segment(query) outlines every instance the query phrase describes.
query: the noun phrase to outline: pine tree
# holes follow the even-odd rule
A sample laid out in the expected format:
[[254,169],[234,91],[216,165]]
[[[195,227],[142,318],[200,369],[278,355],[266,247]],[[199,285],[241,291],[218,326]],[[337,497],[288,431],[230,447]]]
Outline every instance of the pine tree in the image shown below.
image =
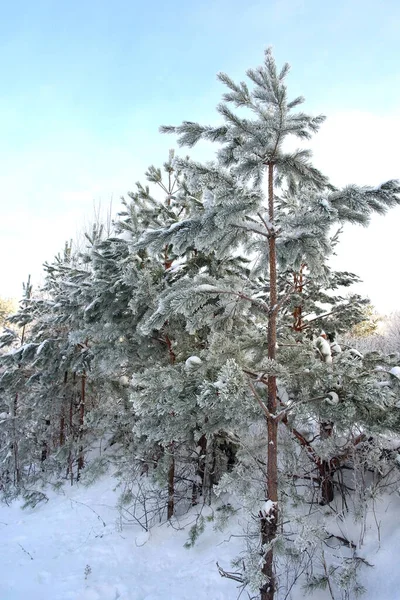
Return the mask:
[[[197,275],[190,281],[180,283],[161,296],[158,310],[149,321],[148,327],[154,326],[174,311],[180,311],[188,321],[189,330],[193,332],[206,324],[216,331],[218,327],[234,327],[238,344],[243,343],[240,339],[240,321],[247,317],[247,326],[258,330],[252,341],[259,343],[258,352],[260,358],[266,350],[267,359],[258,360],[257,371],[250,369],[248,355],[241,367],[251,377],[248,385],[264,414],[267,428],[267,464],[265,476],[265,509],[259,512],[263,553],[263,580],[260,590],[262,600],[273,600],[276,588],[274,569],[274,549],[277,539],[279,513],[278,496],[278,425],[285,422],[294,436],[312,457],[318,468],[323,490],[327,480],[326,464],[310,446],[307,440],[290,424],[285,405],[281,404],[278,412],[277,375],[284,380],[290,376],[281,362],[290,361],[298,367],[306,357],[314,367],[314,383],[304,395],[300,381],[293,389],[290,410],[315,397],[315,387],[325,386],[329,367],[315,362],[313,345],[304,340],[302,349],[286,353],[285,344],[295,347],[300,337],[283,335],[279,319],[296,293],[296,303],[312,278],[322,283],[329,276],[332,282],[342,276],[330,274],[326,261],[335,241],[330,232],[333,225],[348,222],[366,224],[373,212],[384,213],[390,207],[399,203],[397,182],[390,181],[376,188],[349,187],[337,191],[310,162],[310,153],[303,149],[289,154],[284,151],[284,142],[289,135],[308,140],[318,129],[324,117],[311,117],[295,110],[303,101],[302,97],[288,101],[285,80],[289,68],[287,64],[278,72],[269,49],[262,67],[246,72],[253,86],[251,91],[246,83],[235,84],[225,73],[218,76],[229,89],[217,109],[226,122],[219,127],[204,127],[190,121],[176,127],[162,127],[163,132],[178,134],[178,144],[191,147],[201,139],[217,142],[221,145],[214,163],[201,164],[185,159],[175,163],[186,175],[190,191],[202,199],[202,208],[176,228],[167,228],[146,232],[139,247],[161,248],[168,243],[180,254],[193,244],[198,251],[213,247],[217,257],[226,257],[244,246],[248,252],[258,253],[257,265],[249,278],[213,278]],[[298,306],[295,302],[295,332],[312,327],[299,323]],[[260,318],[266,323],[267,341],[260,340]],[[248,117],[243,118],[229,108],[230,104],[244,109]],[[284,343],[277,365],[277,332]],[[267,386],[266,401],[254,384]],[[294,281],[286,278],[289,268],[294,274]],[[321,422],[329,422],[326,414],[320,414]],[[352,363],[343,361],[343,368],[351,368]],[[343,274],[341,279],[350,280],[352,275]],[[293,352],[303,355],[300,362]],[[349,446],[357,442],[350,436]],[[230,377],[236,372],[232,363]],[[249,310],[259,316],[250,317]],[[232,321],[232,311],[238,316]],[[341,308],[350,307],[345,301]]]
[[[245,268],[246,262],[238,257],[217,260],[212,250],[202,251],[189,246],[179,253],[167,242],[153,252],[145,247],[135,250],[136,244],[145,231],[174,230],[178,231],[190,215],[197,214],[201,205],[196,196],[188,193],[186,182],[179,170],[173,167],[173,153],[164,167],[164,178],[161,170],[150,166],[146,174],[147,179],[165,198],[156,198],[148,186],[137,184],[137,193],[130,194],[131,202],[125,202],[126,208],[118,225],[128,236],[128,242],[135,253],[145,259],[141,273],[150,268],[154,287],[152,292],[140,281],[130,304],[131,311],[141,316],[135,328],[141,344],[151,344],[154,350],[147,360],[135,364],[131,398],[134,417],[133,428],[136,440],[136,455],[145,463],[153,464],[152,472],[168,487],[167,517],[172,518],[176,501],[189,502],[188,492],[192,504],[196,504],[211,479],[211,473],[206,481],[206,454],[213,453],[211,439],[219,432],[212,430],[197,399],[204,376],[204,365],[199,357],[205,350],[208,327],[203,327],[195,333],[187,329],[185,319],[173,312],[156,322],[150,322],[160,297],[173,287],[198,273],[219,275],[229,272],[239,272]],[[136,294],[146,306],[146,311],[136,305]],[[211,437],[207,441],[206,432]]]

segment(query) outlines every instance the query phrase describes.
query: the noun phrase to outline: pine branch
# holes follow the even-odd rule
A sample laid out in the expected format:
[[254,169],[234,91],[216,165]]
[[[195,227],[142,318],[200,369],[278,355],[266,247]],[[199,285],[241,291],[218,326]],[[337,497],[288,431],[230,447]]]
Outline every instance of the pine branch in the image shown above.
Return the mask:
[[264,403],[255,389],[255,388],[250,378],[248,378],[249,385],[252,392],[263,412],[264,412],[268,419],[272,419],[276,417],[270,413]]

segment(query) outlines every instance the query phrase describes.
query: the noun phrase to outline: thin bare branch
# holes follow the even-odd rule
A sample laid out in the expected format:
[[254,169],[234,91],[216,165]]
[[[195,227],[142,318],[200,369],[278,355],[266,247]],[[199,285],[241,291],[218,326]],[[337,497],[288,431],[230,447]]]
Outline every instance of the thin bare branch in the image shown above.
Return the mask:
[[271,415],[261,398],[257,392],[250,378],[251,377],[248,378],[249,386],[258,403],[268,419],[272,418],[276,418],[272,415]]

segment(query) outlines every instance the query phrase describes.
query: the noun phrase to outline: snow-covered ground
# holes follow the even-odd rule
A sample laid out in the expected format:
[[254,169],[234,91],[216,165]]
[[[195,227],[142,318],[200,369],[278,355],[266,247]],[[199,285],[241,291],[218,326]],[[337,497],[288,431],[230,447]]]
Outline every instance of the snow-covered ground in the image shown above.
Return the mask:
[[230,534],[215,533],[210,526],[200,537],[195,547],[191,549],[184,548],[194,516],[171,525],[154,526],[149,537],[139,525],[121,525],[118,511],[115,506],[118,495],[114,490],[116,483],[113,478],[105,478],[90,488],[65,486],[62,492],[49,494],[50,501],[33,509],[20,510],[21,502],[15,502],[11,507],[0,505],[0,600],[9,600],[223,600],[237,597],[237,583],[220,578],[216,566],[217,559],[229,569],[229,558],[235,544],[223,542]]
[[[0,506],[0,600],[236,600],[239,591],[235,582],[220,577],[216,567],[216,560],[229,571],[230,559],[240,551],[240,538],[233,538],[228,542],[229,532],[216,532],[209,523],[193,549],[184,548],[190,526],[194,519],[194,514],[170,525],[155,526],[149,535],[138,525],[125,524],[121,527],[119,514],[115,507],[118,492],[114,491],[116,481],[108,476],[89,488],[65,486],[64,491],[50,493],[48,502],[33,509],[20,510],[21,502]],[[397,560],[400,543],[400,503],[398,497],[392,497],[389,507],[385,503],[378,508],[377,517],[380,526],[381,548],[378,553],[377,529],[371,524],[362,553],[375,568],[365,568],[363,583],[367,589],[365,600],[400,600],[400,573]],[[326,592],[318,592],[311,597],[315,600],[329,598]],[[294,598],[299,600],[305,596],[299,589]],[[245,592],[240,598],[249,598]]]

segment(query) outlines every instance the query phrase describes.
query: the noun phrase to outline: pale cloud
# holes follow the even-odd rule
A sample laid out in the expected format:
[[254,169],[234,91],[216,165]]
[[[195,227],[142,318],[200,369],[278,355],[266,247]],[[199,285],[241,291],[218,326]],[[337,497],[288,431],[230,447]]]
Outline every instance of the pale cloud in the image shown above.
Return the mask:
[[[379,115],[367,112],[350,111],[331,114],[312,144],[315,165],[328,175],[335,185],[342,186],[352,183],[360,185],[377,185],[389,179],[400,179],[400,166],[398,156],[398,141],[400,137],[400,114]],[[378,310],[385,313],[400,309],[399,295],[400,289],[398,277],[400,248],[400,207],[389,211],[386,216],[374,216],[368,229],[358,226],[346,226],[337,249],[337,255],[332,263],[335,268],[355,272],[362,278],[363,284],[355,289],[369,297]]]
[[400,134],[400,113],[389,115],[378,115],[371,112],[348,111],[329,115],[326,121],[312,143],[315,164],[324,172],[328,174],[334,184],[340,186],[352,183],[363,185],[375,185],[384,180],[400,177],[400,169],[398,157],[398,142]]

